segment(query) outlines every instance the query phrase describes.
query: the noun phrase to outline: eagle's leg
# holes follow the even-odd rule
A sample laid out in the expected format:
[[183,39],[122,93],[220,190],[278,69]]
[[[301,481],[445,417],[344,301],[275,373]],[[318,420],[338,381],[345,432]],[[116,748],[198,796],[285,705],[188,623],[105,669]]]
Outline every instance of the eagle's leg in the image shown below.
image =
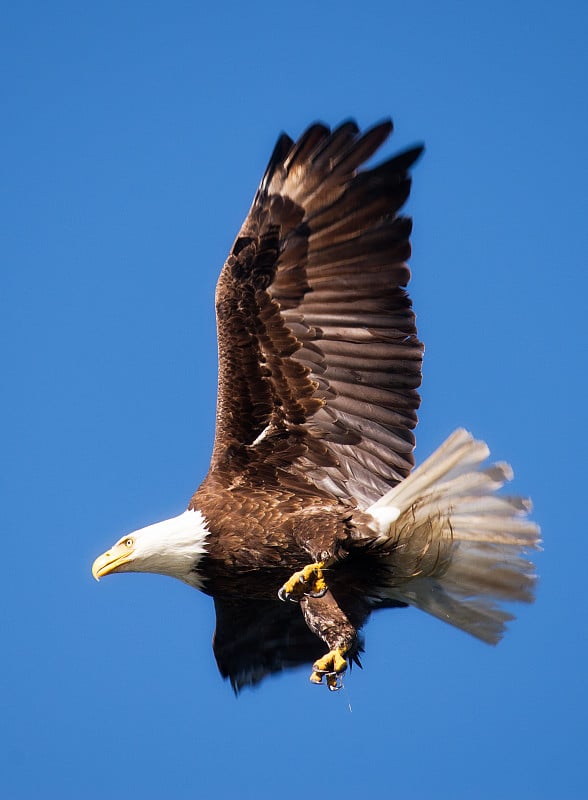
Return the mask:
[[342,676],[348,666],[347,656],[354,654],[357,661],[358,640],[357,631],[337,603],[331,592],[327,591],[321,598],[304,596],[301,601],[301,609],[308,627],[328,645],[330,651],[314,662],[310,681],[316,684],[321,684],[324,676],[326,684],[331,691],[339,690],[342,686]]
[[279,590],[278,596],[282,601],[291,600],[297,603],[303,596],[318,597],[324,596],[328,588],[323,574],[324,562],[320,561],[305,566],[302,570],[294,573]]

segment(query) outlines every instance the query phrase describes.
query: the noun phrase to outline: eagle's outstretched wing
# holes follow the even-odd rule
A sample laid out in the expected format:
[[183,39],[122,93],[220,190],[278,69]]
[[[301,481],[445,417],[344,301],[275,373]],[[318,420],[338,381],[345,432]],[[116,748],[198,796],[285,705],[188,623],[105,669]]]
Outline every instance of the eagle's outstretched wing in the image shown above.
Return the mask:
[[309,630],[297,605],[273,600],[221,598],[215,597],[215,605],[217,622],[213,643],[213,648],[218,667],[222,676],[229,679],[235,692],[239,692],[243,687],[256,685],[269,675],[291,668],[314,662],[324,651],[324,643]]
[[312,125],[295,144],[284,134],[279,139],[252,206],[220,276],[216,294],[219,353],[217,425],[211,472],[226,484],[264,482],[275,469],[306,479],[314,490],[343,498],[352,496],[364,507],[406,476],[413,466],[414,433],[423,348],[417,337],[414,315],[407,292],[411,220],[397,214],[410,193],[408,170],[423,149],[415,147],[369,170],[358,169],[377,149],[393,129],[388,120],[361,134],[354,122],[347,122],[332,132],[322,124]]
[[[213,648],[218,667],[222,676],[229,679],[236,694],[245,686],[254,686],[270,675],[292,668],[311,663],[324,654],[324,643],[310,630],[298,604],[282,602],[276,599],[255,599],[218,597],[214,598],[216,614],[216,628],[213,641]],[[403,608],[407,604],[399,600],[367,598],[353,588],[353,576],[349,575],[350,580],[337,590],[338,600],[348,617],[359,630],[363,627],[372,611],[382,608]],[[350,662],[360,663],[359,656],[363,649],[363,637],[357,640],[356,652]]]

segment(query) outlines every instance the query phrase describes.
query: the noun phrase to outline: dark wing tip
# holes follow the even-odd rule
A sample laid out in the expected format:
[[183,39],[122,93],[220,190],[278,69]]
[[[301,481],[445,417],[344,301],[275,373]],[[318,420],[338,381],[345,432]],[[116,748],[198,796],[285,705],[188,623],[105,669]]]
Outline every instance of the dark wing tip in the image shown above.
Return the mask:
[[393,162],[397,165],[399,171],[402,169],[407,170],[412,167],[425,151],[425,147],[424,143],[419,143],[411,147],[404,151],[403,151],[393,158]]
[[382,142],[390,136],[393,131],[394,127],[393,121],[390,117],[386,117],[373,125],[364,132],[364,136],[369,134],[373,134],[377,131],[381,137]]
[[293,139],[283,131],[278,138],[270,158],[260,185],[260,190],[264,191],[270,183],[276,169],[285,159],[293,144]]
[[[391,118],[384,119],[362,133],[354,118],[349,118],[333,129],[319,121],[312,123],[295,142],[288,134],[282,132],[278,138],[259,187],[260,192],[266,192],[277,169],[282,165],[289,171],[295,164],[311,158],[315,159],[330,155],[333,151],[338,152],[338,159],[345,160],[350,158],[355,162],[353,166],[357,166],[368,159],[392,133],[394,126]],[[407,169],[417,160],[424,150],[424,145],[419,144],[396,156],[393,160],[398,171]]]

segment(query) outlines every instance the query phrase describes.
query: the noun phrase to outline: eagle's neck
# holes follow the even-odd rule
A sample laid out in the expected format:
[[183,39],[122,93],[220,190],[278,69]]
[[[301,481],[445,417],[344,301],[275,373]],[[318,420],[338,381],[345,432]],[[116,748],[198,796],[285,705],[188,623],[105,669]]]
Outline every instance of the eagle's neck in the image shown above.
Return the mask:
[[207,521],[201,511],[190,509],[177,516],[149,526],[130,534],[135,540],[135,550],[134,557],[128,566],[129,570],[162,574],[177,578],[196,588],[202,588],[203,581],[198,569],[198,565],[206,551],[206,542],[209,532]]

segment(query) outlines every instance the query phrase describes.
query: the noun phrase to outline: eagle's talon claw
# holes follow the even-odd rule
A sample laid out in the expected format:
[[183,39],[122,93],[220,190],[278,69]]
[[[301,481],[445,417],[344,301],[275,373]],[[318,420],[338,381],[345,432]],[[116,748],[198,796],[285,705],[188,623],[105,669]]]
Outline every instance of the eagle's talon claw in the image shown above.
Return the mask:
[[340,674],[333,672],[329,672],[331,673],[326,673],[325,678],[327,686],[330,691],[337,691],[344,687],[343,686],[342,676]]
[[342,676],[346,670],[348,665],[344,656],[345,650],[341,648],[337,648],[332,650],[313,664],[313,670],[310,676],[310,682],[317,684],[321,684],[324,676],[327,687],[331,691],[337,691],[343,687]]
[[337,691],[343,688],[342,674],[333,671],[329,672],[319,671],[314,670],[310,676],[310,681],[316,685],[321,685],[324,676],[327,688],[331,691]]
[[313,598],[320,598],[324,596],[327,592],[329,587],[325,586],[324,588],[316,591],[307,591],[306,594],[307,595]]
[[324,565],[323,561],[305,566],[302,570],[293,574],[287,582],[279,589],[278,594],[279,599],[283,601],[290,600],[297,603],[304,596],[309,596],[315,598],[319,598],[326,594],[328,587],[324,578],[322,570]]
[[282,586],[278,592],[278,597],[282,602],[286,602],[299,603],[299,599],[291,594],[290,592],[286,591],[285,586]]

